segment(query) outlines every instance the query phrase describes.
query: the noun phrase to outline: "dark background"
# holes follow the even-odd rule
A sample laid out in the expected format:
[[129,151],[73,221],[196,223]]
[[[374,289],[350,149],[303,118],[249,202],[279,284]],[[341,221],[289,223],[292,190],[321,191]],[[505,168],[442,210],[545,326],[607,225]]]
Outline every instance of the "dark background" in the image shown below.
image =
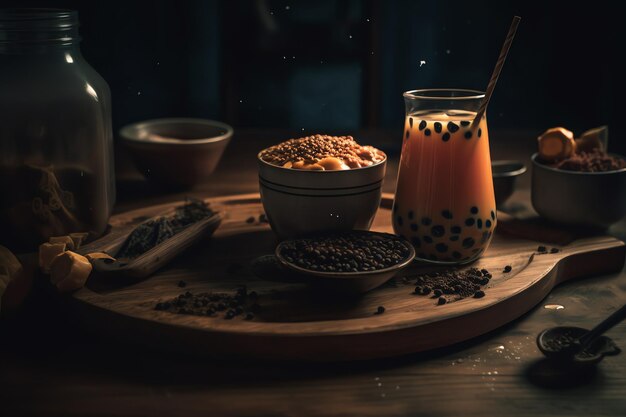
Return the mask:
[[409,89],[435,87],[485,88],[513,14],[522,15],[522,21],[489,110],[491,128],[518,128],[542,130],[553,125],[563,125],[577,132],[606,123],[612,128],[611,147],[624,153],[626,145],[620,136],[624,65],[625,4],[598,0],[577,8],[568,2],[440,1],[380,1],[354,0],[276,1],[272,0],[212,1],[91,2],[63,1],[1,1],[1,5],[76,8],[81,18],[82,50],[87,60],[108,82],[112,89],[114,128],[142,119],[169,116],[196,116],[221,120],[238,127],[283,127],[308,132],[329,130],[349,132],[361,128],[382,128],[401,129],[403,116],[402,92]]

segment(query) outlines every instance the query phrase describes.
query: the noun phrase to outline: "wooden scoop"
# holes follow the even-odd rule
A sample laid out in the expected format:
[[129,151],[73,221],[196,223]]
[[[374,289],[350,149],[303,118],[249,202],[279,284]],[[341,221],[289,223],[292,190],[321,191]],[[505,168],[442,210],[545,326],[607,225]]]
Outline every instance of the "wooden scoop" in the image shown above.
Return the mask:
[[[105,258],[93,259],[92,263],[95,271],[107,274],[120,274],[128,277],[139,278],[147,277],[165,265],[178,255],[203,238],[212,234],[220,225],[222,217],[218,211],[212,215],[189,225],[184,229],[134,259],[117,259],[113,260]],[[110,235],[82,247],[79,253],[84,254],[99,252],[105,252],[113,256],[119,251],[135,226],[124,229],[114,235]]]

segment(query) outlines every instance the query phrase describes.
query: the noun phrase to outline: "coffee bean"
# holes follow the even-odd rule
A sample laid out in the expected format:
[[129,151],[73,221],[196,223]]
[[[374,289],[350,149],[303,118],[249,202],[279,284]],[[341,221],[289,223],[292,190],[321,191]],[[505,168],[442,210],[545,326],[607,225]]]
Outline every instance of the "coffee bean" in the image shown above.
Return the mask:
[[[387,268],[402,262],[409,255],[409,248],[397,237],[390,235],[380,235],[354,231],[349,233],[323,236],[312,238],[305,238],[284,242],[281,251],[281,256],[287,261],[305,269],[327,272],[352,272],[378,270]],[[402,223],[401,217],[397,216],[398,224]]]

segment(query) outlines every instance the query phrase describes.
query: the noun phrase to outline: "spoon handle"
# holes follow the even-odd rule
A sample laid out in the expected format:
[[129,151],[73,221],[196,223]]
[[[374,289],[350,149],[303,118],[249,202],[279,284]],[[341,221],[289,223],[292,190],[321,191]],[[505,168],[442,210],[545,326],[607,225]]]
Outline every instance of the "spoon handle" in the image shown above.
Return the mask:
[[583,347],[586,347],[598,337],[611,328],[626,318],[626,305],[623,306],[597,325],[583,336],[580,338],[580,342]]

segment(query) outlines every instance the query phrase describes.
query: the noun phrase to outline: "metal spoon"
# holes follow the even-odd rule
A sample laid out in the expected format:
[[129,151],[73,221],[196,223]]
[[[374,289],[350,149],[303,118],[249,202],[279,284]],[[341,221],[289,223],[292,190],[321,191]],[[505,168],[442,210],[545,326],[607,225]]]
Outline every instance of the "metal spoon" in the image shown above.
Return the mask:
[[596,326],[591,330],[574,327],[559,326],[544,330],[537,336],[537,345],[544,355],[553,359],[566,362],[573,362],[581,364],[594,364],[599,362],[607,355],[616,355],[621,351],[610,338],[601,335],[605,332],[626,318],[626,304]]

